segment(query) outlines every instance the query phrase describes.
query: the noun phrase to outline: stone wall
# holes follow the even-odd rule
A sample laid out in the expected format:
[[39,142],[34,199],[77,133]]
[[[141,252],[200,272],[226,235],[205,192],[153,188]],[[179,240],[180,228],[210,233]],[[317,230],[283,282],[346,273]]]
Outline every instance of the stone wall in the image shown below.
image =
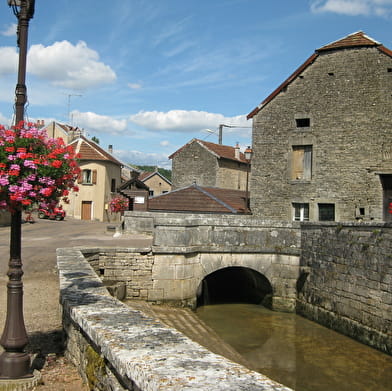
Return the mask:
[[[251,208],[254,215],[259,218],[289,221],[293,219],[292,203],[309,203],[310,221],[319,221],[318,204],[335,204],[335,221],[353,221],[359,217],[365,220],[383,221],[383,191],[379,173],[391,174],[392,170],[392,100],[391,96],[392,84],[392,58],[376,49],[363,47],[324,52],[266,105],[253,118],[253,143],[252,176],[250,184]],[[311,179],[293,179],[291,173],[294,146],[312,146]],[[298,127],[296,119],[309,118],[309,126]]]
[[83,255],[82,251],[90,257],[92,263],[97,265],[96,249],[57,249],[57,258],[60,281],[60,300],[62,309],[63,323],[66,335],[66,355],[74,363],[91,389],[98,391],[179,391],[193,390],[224,391],[240,390],[255,391],[290,391],[290,389],[279,384],[260,374],[247,369],[207,350],[175,330],[164,325],[157,320],[149,317],[139,311],[134,310],[110,296],[101,281]]
[[302,245],[301,266],[308,268],[309,275],[303,275],[302,281],[298,287],[297,312],[317,322],[392,355],[392,336],[390,332],[392,328],[392,224],[317,224],[308,223],[302,225]]
[[195,182],[200,186],[217,186],[217,178],[218,164],[216,156],[208,151],[197,142],[191,142],[175,154],[172,160],[172,190],[188,186]]

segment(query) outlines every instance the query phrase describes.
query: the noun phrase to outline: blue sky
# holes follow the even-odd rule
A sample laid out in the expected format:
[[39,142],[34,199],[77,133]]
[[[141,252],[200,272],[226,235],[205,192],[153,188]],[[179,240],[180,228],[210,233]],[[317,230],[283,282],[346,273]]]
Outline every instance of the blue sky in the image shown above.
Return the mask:
[[[220,123],[244,127],[223,129],[223,143],[234,146],[237,141],[243,148],[251,144],[251,121],[245,120],[247,115],[318,48],[360,30],[387,47],[392,49],[392,0],[123,0],[100,1],[36,0],[34,19],[30,20],[27,82],[28,96],[27,116],[29,120],[43,119],[47,123],[54,120],[83,128],[88,137],[97,136],[105,149],[111,143],[116,156],[126,163],[157,165],[170,168],[168,156],[194,137],[218,143],[217,130]],[[12,120],[18,56],[15,33],[17,21],[6,1],[2,0],[0,12],[0,124],[10,124]]]

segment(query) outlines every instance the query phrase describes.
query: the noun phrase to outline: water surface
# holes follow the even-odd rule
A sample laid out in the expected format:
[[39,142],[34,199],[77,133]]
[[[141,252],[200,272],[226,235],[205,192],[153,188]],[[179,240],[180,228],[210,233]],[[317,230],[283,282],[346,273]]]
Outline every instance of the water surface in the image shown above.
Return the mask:
[[378,351],[308,320],[298,315],[271,311],[261,306],[250,304],[220,304],[199,307],[196,312],[198,316],[249,362],[254,370],[258,371],[281,383],[298,391],[392,391],[392,357]]

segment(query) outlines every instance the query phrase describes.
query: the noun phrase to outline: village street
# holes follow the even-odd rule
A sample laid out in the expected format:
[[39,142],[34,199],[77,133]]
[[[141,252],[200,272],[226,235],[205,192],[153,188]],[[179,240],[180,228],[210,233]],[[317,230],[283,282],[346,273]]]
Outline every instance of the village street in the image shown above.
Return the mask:
[[[76,371],[71,365],[67,364],[62,356],[61,316],[59,310],[59,282],[56,267],[56,248],[63,247],[88,246],[97,246],[104,247],[108,246],[144,247],[150,245],[151,239],[140,235],[113,237],[113,232],[108,233],[106,230],[108,223],[93,221],[82,221],[67,217],[64,221],[41,220],[35,217],[35,224],[26,223],[22,225],[22,250],[24,293],[24,314],[26,327],[30,342],[27,349],[34,354],[35,364],[38,368],[45,366],[42,372],[45,384],[38,386],[36,390],[76,391],[84,390],[80,379]],[[10,227],[0,227],[0,327],[3,332],[6,313],[6,285],[8,280],[7,273],[9,257],[9,245]]]

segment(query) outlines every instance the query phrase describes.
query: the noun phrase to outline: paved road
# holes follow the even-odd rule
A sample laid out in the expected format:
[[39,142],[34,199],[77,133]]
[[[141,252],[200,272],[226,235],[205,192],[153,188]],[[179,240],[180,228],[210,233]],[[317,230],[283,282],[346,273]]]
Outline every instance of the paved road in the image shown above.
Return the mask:
[[[29,333],[37,331],[51,330],[60,327],[60,320],[58,308],[59,284],[56,266],[56,248],[63,247],[89,246],[110,247],[116,246],[121,247],[145,247],[150,245],[151,240],[148,236],[139,235],[114,237],[113,233],[108,233],[106,229],[108,224],[95,221],[84,221],[68,218],[63,221],[57,221],[36,219],[36,224],[22,224],[22,257],[24,274],[23,278],[24,286],[24,309],[26,327]],[[0,328],[3,328],[6,304],[6,283],[9,279],[6,275],[9,258],[9,227],[0,227]]]

